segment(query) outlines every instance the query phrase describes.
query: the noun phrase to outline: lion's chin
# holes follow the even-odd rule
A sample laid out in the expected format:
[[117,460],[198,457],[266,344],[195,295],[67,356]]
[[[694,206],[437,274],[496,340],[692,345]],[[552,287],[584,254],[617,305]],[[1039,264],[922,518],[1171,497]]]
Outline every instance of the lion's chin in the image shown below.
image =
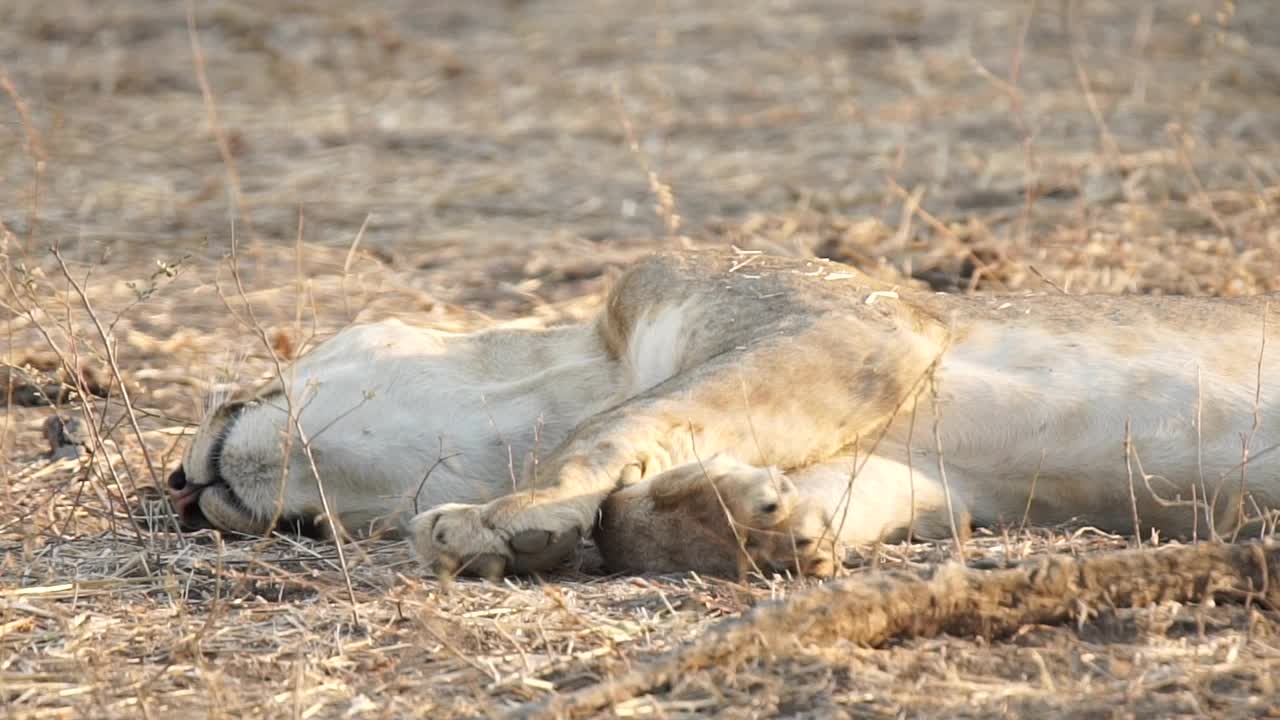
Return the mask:
[[249,511],[227,488],[217,485],[206,488],[198,498],[198,507],[203,520],[210,527],[223,531],[255,536],[264,536],[272,530],[271,518],[262,519]]

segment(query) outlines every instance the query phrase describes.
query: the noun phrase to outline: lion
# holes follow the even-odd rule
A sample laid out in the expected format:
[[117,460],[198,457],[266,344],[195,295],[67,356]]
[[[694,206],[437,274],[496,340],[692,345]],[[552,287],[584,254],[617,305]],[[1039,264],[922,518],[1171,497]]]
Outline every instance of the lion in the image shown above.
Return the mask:
[[183,524],[258,535],[280,525],[322,535],[329,528],[389,528],[405,534],[426,566],[441,575],[471,574],[489,577],[554,570],[574,555],[584,537],[595,540],[608,570],[623,572],[691,571],[732,576],[753,571],[830,575],[849,548],[911,537],[960,539],[971,527],[1082,522],[1110,532],[1208,538],[1272,522],[1280,500],[1280,418],[1268,379],[1280,377],[1276,312],[1267,296],[1224,298],[1034,294],[959,296],[891,286],[842,264],[730,250],[662,252],[637,261],[615,281],[600,312],[590,322],[539,329],[503,328],[452,334],[391,320],[348,327],[300,358],[275,380],[232,397],[207,413],[167,484]]

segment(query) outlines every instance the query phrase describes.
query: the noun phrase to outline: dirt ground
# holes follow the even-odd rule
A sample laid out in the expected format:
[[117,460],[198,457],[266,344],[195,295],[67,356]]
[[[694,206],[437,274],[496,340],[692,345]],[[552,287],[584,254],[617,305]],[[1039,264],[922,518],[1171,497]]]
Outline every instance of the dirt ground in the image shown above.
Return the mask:
[[[892,0],[580,0],[194,2],[194,39],[184,2],[16,0],[0,4],[0,250],[5,278],[0,360],[41,370],[81,362],[107,396],[58,408],[7,406],[0,427],[0,708],[5,717],[471,717],[495,715],[612,678],[697,638],[722,619],[807,590],[809,582],[776,577],[737,584],[693,576],[603,577],[584,569],[544,581],[460,582],[447,592],[420,570],[402,543],[363,542],[347,548],[349,586],[331,544],[280,537],[254,541],[179,534],[156,492],[211,390],[269,372],[269,348],[292,357],[352,321],[392,316],[458,330],[500,321],[553,324],[590,314],[617,268],[653,248],[713,244],[836,259],[897,282],[942,290],[1241,294],[1280,290],[1280,16],[1265,2],[1085,0],[959,2]],[[1028,625],[1010,637],[904,638],[870,649],[840,639],[782,646],[700,670],[608,711],[621,717],[1069,717],[1280,716],[1280,615],[1257,606],[1164,603],[1138,609],[1093,607],[1074,625]],[[1034,555],[1122,548],[1129,541],[1080,527],[978,535],[966,553],[980,567]],[[93,456],[51,461],[41,425],[54,413],[92,419]],[[950,556],[947,546],[872,549],[845,572],[872,575],[885,566],[920,572]],[[234,242],[241,288],[228,268]]]

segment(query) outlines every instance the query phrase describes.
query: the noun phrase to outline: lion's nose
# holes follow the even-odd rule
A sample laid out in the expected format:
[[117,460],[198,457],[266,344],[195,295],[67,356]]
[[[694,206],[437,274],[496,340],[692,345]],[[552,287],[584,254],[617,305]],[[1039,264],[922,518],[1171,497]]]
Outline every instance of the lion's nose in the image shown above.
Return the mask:
[[179,492],[185,489],[187,485],[187,480],[185,472],[181,465],[169,475],[167,482],[168,486],[172,491]]
[[199,499],[204,488],[189,482],[184,470],[180,467],[170,474],[167,480],[167,484],[170,490],[170,500],[183,528],[187,530],[197,530],[211,526],[205,518],[199,506]]

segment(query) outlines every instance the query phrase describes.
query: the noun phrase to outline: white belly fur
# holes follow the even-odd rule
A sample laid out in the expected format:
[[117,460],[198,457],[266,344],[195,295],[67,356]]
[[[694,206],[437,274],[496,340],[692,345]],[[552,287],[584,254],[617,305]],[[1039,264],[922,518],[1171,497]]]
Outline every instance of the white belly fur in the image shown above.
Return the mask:
[[[1165,326],[1160,337],[1133,338],[1134,330],[1112,344],[1104,337],[1055,336],[1027,326],[1014,327],[978,326],[948,352],[938,370],[939,438],[948,478],[981,522],[1005,522],[1021,518],[1033,477],[1037,480],[1031,522],[1059,522],[1083,515],[1092,523],[1113,528],[1131,528],[1134,503],[1140,517],[1167,527],[1193,523],[1189,508],[1164,506],[1153,497],[1152,488],[1166,499],[1191,500],[1193,484],[1201,498],[1201,470],[1210,498],[1224,476],[1222,506],[1239,485],[1243,442],[1254,426],[1258,347],[1221,347],[1214,338],[1170,336]],[[1248,447],[1253,455],[1280,442],[1280,419],[1272,406],[1277,393],[1265,380],[1280,377],[1280,350],[1264,355],[1259,422]],[[1246,476],[1249,491],[1264,506],[1280,503],[1280,454],[1267,453],[1250,462]],[[931,412],[920,412],[913,445],[917,465],[937,465]],[[1132,450],[1126,467],[1126,424]],[[929,395],[921,398],[921,410],[932,409]],[[1130,470],[1135,499],[1130,501]]]

